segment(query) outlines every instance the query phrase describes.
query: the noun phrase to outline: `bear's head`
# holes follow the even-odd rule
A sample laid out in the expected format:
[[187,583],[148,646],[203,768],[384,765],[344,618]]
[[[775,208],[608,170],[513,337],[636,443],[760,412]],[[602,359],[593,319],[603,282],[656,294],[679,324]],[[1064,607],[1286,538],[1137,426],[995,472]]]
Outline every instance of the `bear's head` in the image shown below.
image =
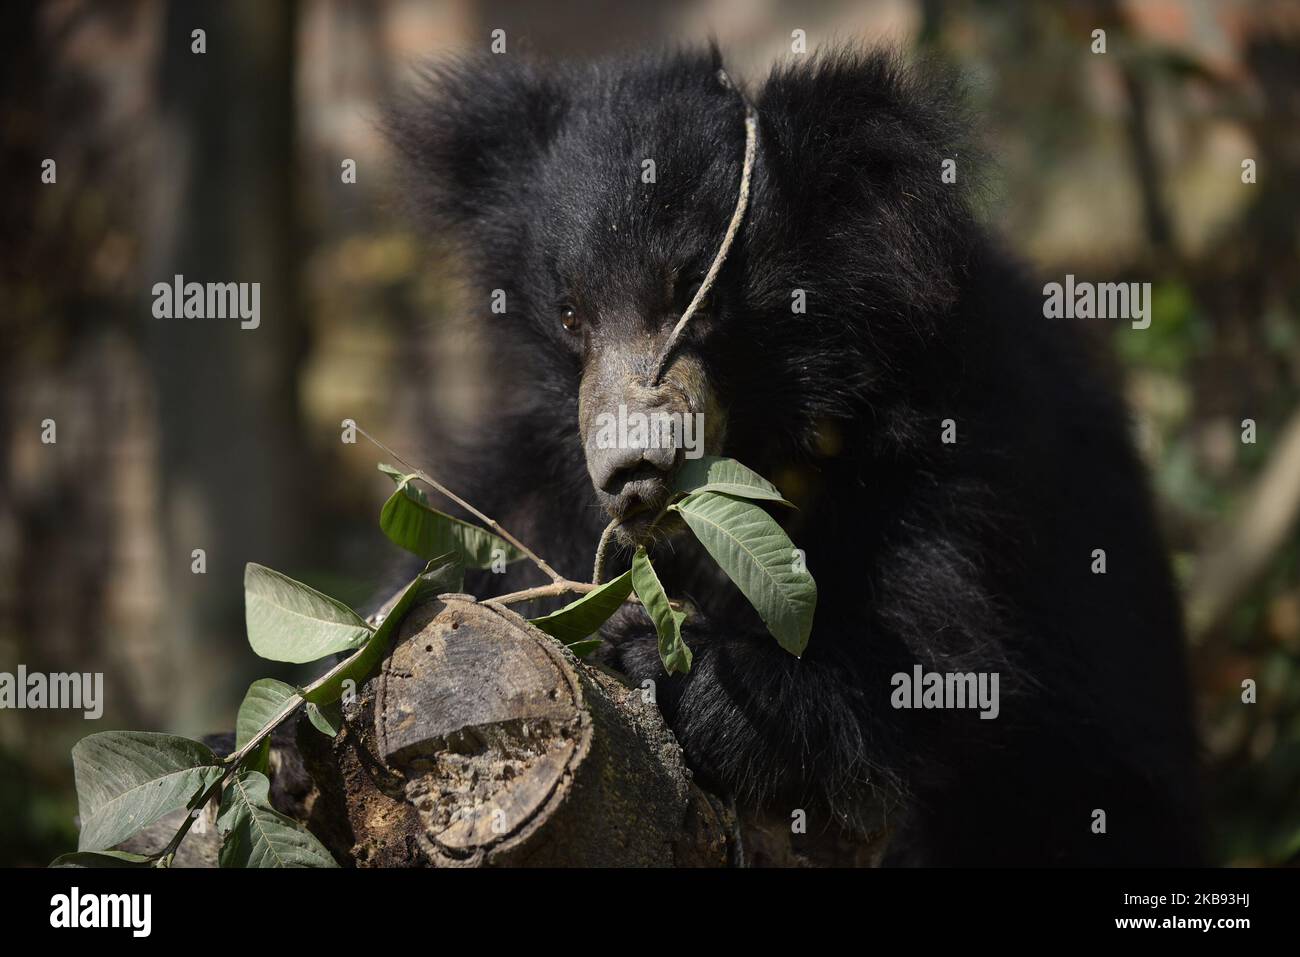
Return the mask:
[[[963,189],[968,152],[958,153],[963,125],[949,84],[919,81],[890,54],[839,50],[776,67],[754,96],[759,131],[748,211],[717,281],[655,376],[668,337],[710,268],[736,206],[745,146],[745,101],[712,49],[578,65],[543,65],[507,55],[484,55],[431,66],[416,97],[392,113],[391,135],[408,162],[409,193],[434,229],[451,233],[467,256],[492,341],[516,346],[521,380],[535,384],[580,436],[595,497],[612,518],[625,518],[623,537],[638,541],[668,496],[673,474],[687,457],[726,453],[773,477],[820,455],[842,455],[874,440],[856,428],[870,422],[876,438],[906,431],[893,420],[956,297],[971,233]],[[945,173],[945,160],[956,160],[956,184]]]

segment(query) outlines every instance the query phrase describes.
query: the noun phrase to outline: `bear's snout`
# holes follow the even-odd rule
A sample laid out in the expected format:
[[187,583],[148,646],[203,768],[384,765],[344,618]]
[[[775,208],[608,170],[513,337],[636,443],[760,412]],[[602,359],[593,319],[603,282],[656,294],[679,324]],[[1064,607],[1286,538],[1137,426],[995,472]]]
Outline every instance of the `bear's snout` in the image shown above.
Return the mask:
[[672,479],[684,458],[683,424],[691,414],[679,396],[663,395],[634,385],[595,413],[586,434],[585,448],[588,471],[603,508],[613,518],[629,518],[644,512],[649,519],[667,504],[672,489]]

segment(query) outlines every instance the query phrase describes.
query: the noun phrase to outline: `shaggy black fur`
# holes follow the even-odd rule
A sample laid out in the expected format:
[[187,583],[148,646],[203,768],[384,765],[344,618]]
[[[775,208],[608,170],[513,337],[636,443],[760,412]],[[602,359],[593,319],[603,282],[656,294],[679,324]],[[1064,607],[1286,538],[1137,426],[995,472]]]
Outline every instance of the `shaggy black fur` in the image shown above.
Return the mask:
[[[639,612],[623,614],[609,630],[609,660],[637,680],[656,679],[660,703],[699,777],[743,802],[809,810],[812,821],[864,822],[884,804],[896,829],[888,860],[895,863],[1183,863],[1198,860],[1195,773],[1179,614],[1146,487],[1111,376],[1082,322],[1044,319],[1041,295],[973,221],[967,191],[975,165],[954,83],[885,54],[840,50],[778,67],[754,94],[761,131],[750,211],[719,283],[714,314],[687,333],[729,411],[726,452],[775,480],[800,508],[780,518],[807,555],[821,595],[811,642],[802,661],[781,650],[739,594],[687,535],[659,544],[654,557],[670,594],[689,596],[703,611],[684,630],[696,659],[690,675],[667,679],[658,661],[653,630]],[[412,171],[409,191],[430,223],[464,242],[494,357],[497,396],[458,487],[568,575],[586,579],[602,525],[577,428],[577,394],[584,358],[557,319],[557,303],[577,297],[594,310],[630,304],[666,335],[680,306],[656,300],[664,274],[706,270],[734,205],[744,141],[742,100],[718,82],[716,50],[559,68],[490,55],[433,68],[422,95],[395,114],[391,130]],[[973,712],[894,710],[889,679],[920,662],[926,670],[1000,672],[1001,716],[988,722]],[[540,582],[537,570],[521,565],[473,584],[480,595]],[[941,160],[958,156],[960,187],[941,182]],[[509,314],[488,315],[490,289],[507,291]],[[791,314],[792,289],[807,290],[807,315]],[[640,183],[644,157],[656,159],[658,184]],[[1092,549],[1106,549],[1108,573],[1092,574]],[[956,445],[939,441],[946,418],[957,423]],[[1093,809],[1106,811],[1107,834],[1092,833]]]

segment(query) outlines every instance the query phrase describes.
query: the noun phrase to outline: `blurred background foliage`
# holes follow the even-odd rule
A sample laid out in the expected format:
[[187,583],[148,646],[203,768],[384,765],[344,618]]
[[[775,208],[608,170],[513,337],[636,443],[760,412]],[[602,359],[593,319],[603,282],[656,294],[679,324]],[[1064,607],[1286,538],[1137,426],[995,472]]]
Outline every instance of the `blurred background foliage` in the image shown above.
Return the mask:
[[[241,569],[259,560],[358,605],[383,582],[389,551],[373,520],[386,490],[370,450],[339,443],[340,420],[352,417],[437,466],[436,434],[473,425],[475,411],[511,385],[481,375],[472,327],[443,319],[476,318],[454,285],[446,250],[411,235],[375,123],[378,104],[409,81],[416,59],[487,45],[491,29],[506,29],[511,51],[579,58],[716,35],[734,73],[756,83],[802,29],[810,44],[855,39],[937,55],[964,70],[996,168],[985,198],[989,220],[1043,277],[1153,282],[1155,315],[1149,330],[1112,329],[1190,619],[1190,649],[1203,749],[1212,859],[1235,865],[1300,861],[1300,321],[1297,226],[1300,221],[1300,7],[1238,0],[1030,3],[844,0],[568,3],[387,0],[10,2],[0,40],[2,159],[0,245],[0,670],[105,671],[106,715],[92,726],[71,713],[0,711],[0,863],[41,865],[76,842],[69,746],[88,731],[127,726],[197,734],[229,728],[246,683],[264,671],[243,642]],[[152,320],[149,288],[179,272],[190,279],[262,282],[261,329]],[[57,445],[39,442],[44,418],[58,421]],[[57,184],[40,184],[42,159],[57,160]],[[206,549],[207,574],[191,573],[192,548]],[[1241,703],[1243,680],[1258,682],[1258,704]],[[207,53],[191,53],[191,31],[206,30]],[[341,182],[342,160],[357,161],[357,183]],[[1092,53],[1093,30],[1106,30],[1107,53]],[[1257,183],[1241,182],[1245,158],[1256,161]],[[1256,442],[1241,441],[1244,419],[1255,421]]]

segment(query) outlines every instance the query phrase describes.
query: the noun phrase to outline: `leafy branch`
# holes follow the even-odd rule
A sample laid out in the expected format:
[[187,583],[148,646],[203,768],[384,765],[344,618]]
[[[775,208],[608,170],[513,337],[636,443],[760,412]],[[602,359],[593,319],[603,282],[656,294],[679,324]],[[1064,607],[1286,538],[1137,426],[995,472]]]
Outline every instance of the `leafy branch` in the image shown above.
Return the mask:
[[[167,867],[203,809],[220,799],[216,824],[222,840],[219,862],[224,867],[336,867],[326,848],[302,825],[271,807],[268,775],[270,735],[303,708],[313,727],[330,736],[342,727],[341,707],[383,660],[396,630],[414,605],[439,594],[463,591],[465,568],[503,570],[512,562],[529,559],[550,582],[486,600],[496,608],[570,594],[577,598],[556,612],[529,621],[581,658],[597,646],[599,628],[626,602],[640,602],[657,632],[661,660],[668,673],[690,671],[693,656],[681,633],[687,610],[669,598],[644,547],[637,547],[629,571],[604,582],[604,568],[619,522],[610,522],[599,540],[591,582],[569,580],[496,521],[357,426],[357,430],[407,471],[383,463],[379,466],[398,486],[380,510],[380,528],[390,540],[428,562],[384,616],[369,622],[342,603],[265,566],[249,563],[244,579],[247,635],[253,651],[267,660],[304,664],[340,654],[346,656],[302,689],[273,679],[258,679],[249,689],[237,714],[235,751],[222,759],[201,743],[169,734],[118,731],[89,735],[73,748],[81,823],[78,851],[55,860],[54,867]],[[674,511],[753,605],[777,641],[793,654],[801,654],[808,640],[816,601],[816,586],[786,534],[758,502],[789,505],[772,484],[734,460],[708,457],[687,462],[677,476],[669,502],[651,524]],[[131,854],[111,848],[178,809],[186,816],[170,840],[152,855]],[[466,522],[433,508],[417,480],[474,516],[482,525]]]

